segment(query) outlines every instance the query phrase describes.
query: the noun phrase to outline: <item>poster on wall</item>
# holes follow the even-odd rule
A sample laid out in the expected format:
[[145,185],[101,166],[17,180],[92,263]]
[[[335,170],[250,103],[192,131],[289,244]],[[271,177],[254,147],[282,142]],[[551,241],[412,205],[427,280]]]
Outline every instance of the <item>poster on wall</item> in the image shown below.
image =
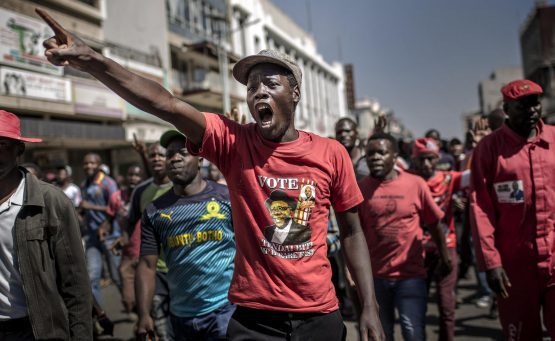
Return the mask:
[[77,81],[73,81],[73,89],[75,109],[76,113],[115,118],[120,119],[124,119],[124,102],[120,97],[103,85],[97,83],[93,83]]
[[35,98],[44,100],[70,102],[72,98],[71,87],[71,82],[70,80],[52,76],[5,67],[0,68],[0,93],[9,96],[15,96]]
[[27,69],[61,75],[63,72],[63,68],[54,66],[48,62],[44,55],[44,49],[41,42],[53,35],[53,31],[44,23],[39,19],[26,16],[0,8],[0,63],[7,64]]

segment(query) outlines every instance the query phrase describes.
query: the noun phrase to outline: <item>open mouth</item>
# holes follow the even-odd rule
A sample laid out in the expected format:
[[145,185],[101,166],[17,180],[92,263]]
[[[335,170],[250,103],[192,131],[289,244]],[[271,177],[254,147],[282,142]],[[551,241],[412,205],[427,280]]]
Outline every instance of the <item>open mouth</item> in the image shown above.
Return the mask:
[[261,104],[257,104],[255,108],[257,112],[260,119],[260,123],[259,123],[261,128],[265,129],[269,128],[272,124],[273,113],[271,108],[268,104],[264,103],[259,103]]

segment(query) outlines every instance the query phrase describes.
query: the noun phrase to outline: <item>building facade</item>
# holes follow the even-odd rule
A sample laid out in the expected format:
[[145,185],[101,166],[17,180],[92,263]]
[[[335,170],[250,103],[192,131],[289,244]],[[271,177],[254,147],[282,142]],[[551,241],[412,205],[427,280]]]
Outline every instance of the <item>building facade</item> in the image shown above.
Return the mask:
[[125,134],[122,124],[126,118],[123,102],[114,94],[89,76],[74,70],[50,65],[44,56],[42,41],[53,35],[49,27],[34,13],[36,7],[48,10],[61,24],[80,36],[94,49],[102,51],[104,44],[104,35],[102,24],[106,17],[106,5],[103,0],[91,1],[64,1],[60,0],[42,1],[7,0],[0,2],[0,35],[2,39],[0,46],[0,108],[16,113],[21,119],[22,128],[25,134],[42,137],[45,142],[38,144],[29,144],[23,160],[36,163],[45,170],[68,164],[73,165],[75,178],[83,178],[83,173],[80,167],[84,153],[91,150],[98,152],[108,164],[114,156],[112,152],[117,147],[126,145]]
[[506,84],[514,80],[523,78],[522,68],[520,66],[516,67],[512,67],[498,68],[491,73],[488,79],[481,81],[478,86],[478,91],[480,111],[485,115],[496,109],[502,108],[503,99],[500,90]]
[[555,6],[549,6],[542,2],[538,3],[522,26],[520,37],[521,52],[523,64],[524,77],[539,84],[544,89],[543,106],[544,115],[549,123],[555,123]]
[[231,67],[242,57],[268,48],[280,50],[294,57],[302,69],[303,75],[301,102],[297,108],[296,123],[298,128],[326,136],[332,136],[335,120],[347,114],[343,66],[338,63],[328,64],[318,52],[314,39],[268,0],[116,0],[5,0],[0,3],[0,32],[3,40],[0,46],[0,108],[16,113],[21,118],[23,133],[43,138],[43,143],[29,146],[23,161],[36,163],[47,171],[66,164],[72,165],[76,181],[83,180],[82,161],[84,154],[91,151],[98,153],[111,168],[114,175],[123,174],[128,165],[140,160],[131,147],[134,136],[146,142],[156,141],[164,131],[170,128],[169,124],[130,105],[89,75],[72,69],[50,65],[43,55],[42,41],[53,34],[49,28],[33,11],[37,7],[45,9],[67,29],[83,38],[90,46],[134,72],[159,83],[178,97],[202,111],[224,113],[235,107],[251,118],[245,101],[246,88],[232,78]]
[[[303,78],[301,89],[301,100],[297,108],[295,120],[297,128],[315,133],[324,136],[334,136],[334,123],[341,117],[347,114],[343,65],[339,63],[330,64],[319,54],[314,38],[272,3],[268,0],[229,0],[230,12],[230,28],[229,32],[233,52],[239,56],[255,54],[264,49],[275,49],[287,54],[294,58],[302,70]],[[245,103],[239,106],[242,112],[249,113]],[[246,93],[245,87],[241,85],[242,92]]]

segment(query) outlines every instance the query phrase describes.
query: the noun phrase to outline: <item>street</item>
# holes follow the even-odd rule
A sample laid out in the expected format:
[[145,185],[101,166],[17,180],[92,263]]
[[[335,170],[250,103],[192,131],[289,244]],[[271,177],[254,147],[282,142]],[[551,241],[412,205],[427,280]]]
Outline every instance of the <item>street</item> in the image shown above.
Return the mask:
[[[469,279],[463,280],[459,283],[459,295],[463,300],[463,302],[456,311],[456,326],[455,335],[456,340],[499,340],[502,336],[498,320],[489,318],[489,309],[481,309],[476,307],[473,302],[473,295],[475,291],[475,282],[471,270],[469,273]],[[105,340],[133,340],[133,331],[134,323],[126,319],[126,315],[122,313],[122,307],[119,294],[114,284],[103,289],[104,301],[104,307],[108,315],[115,324],[114,334],[114,338],[102,338]],[[433,298],[428,302],[427,325],[426,331],[428,340],[437,340],[438,336],[438,310]],[[346,321],[347,329],[347,341],[357,341],[356,324],[351,321]],[[400,329],[396,323],[395,340],[402,340]],[[431,298],[434,294],[434,289],[432,288]]]

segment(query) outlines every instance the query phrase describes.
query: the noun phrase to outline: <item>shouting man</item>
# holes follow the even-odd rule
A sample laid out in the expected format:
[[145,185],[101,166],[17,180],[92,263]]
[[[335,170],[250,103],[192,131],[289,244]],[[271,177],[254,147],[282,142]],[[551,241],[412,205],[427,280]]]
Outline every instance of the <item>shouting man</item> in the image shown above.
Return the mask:
[[[345,148],[335,141],[295,129],[294,121],[295,109],[301,98],[301,70],[293,59],[277,51],[267,50],[240,60],[233,68],[233,76],[247,88],[246,100],[255,123],[242,125],[217,114],[204,113],[175,97],[157,83],[130,72],[112,60],[94,51],[80,39],[66,31],[44,11],[36,10],[54,31],[56,35],[44,42],[47,58],[55,65],[70,66],[91,74],[133,105],[171,123],[186,135],[190,154],[203,156],[220,169],[229,186],[236,240],[235,270],[229,291],[229,300],[238,306],[228,326],[228,336],[230,340],[245,339],[282,340],[287,339],[340,340],[344,337],[345,327],[338,309],[338,302],[331,280],[330,264],[327,258],[326,237],[329,208],[333,206],[340,226],[346,259],[356,284],[364,308],[360,318],[360,328],[364,336],[379,339],[384,336],[379,320],[368,253],[357,213],[357,205],[362,202],[362,195],[357,188],[353,168]],[[262,231],[273,221],[264,204],[273,191],[280,189],[299,204],[303,186],[308,184],[315,188],[315,206],[305,208],[296,207],[292,214],[296,222],[310,228],[311,236],[309,241],[291,245],[282,245],[266,240]]]

